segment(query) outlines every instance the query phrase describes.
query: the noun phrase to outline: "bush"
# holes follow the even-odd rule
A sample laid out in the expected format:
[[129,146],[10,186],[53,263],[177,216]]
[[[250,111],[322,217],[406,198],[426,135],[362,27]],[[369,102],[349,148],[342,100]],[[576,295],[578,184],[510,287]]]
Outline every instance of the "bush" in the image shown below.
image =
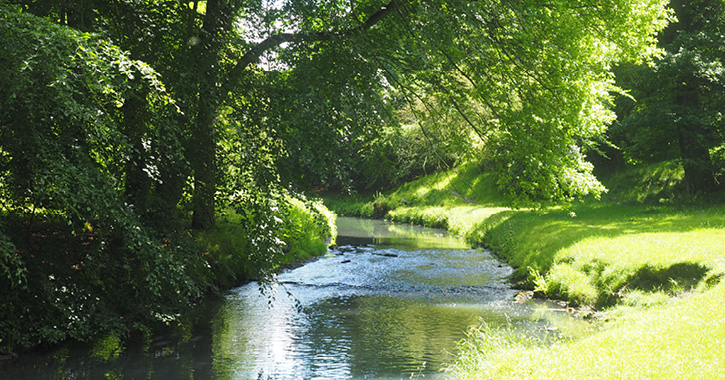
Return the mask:
[[310,201],[301,196],[287,198],[289,203],[285,206],[285,222],[281,237],[285,244],[285,254],[281,259],[281,265],[289,264],[324,254],[330,244],[333,244],[336,237],[335,216],[319,201]]
[[[252,280],[265,281],[270,274],[281,266],[294,264],[325,253],[329,245],[334,244],[336,234],[335,215],[319,201],[310,201],[301,195],[285,195],[269,209],[270,215],[269,220],[276,220],[275,229],[269,227],[250,229],[251,220],[261,220],[259,215],[252,216],[256,219],[247,219],[251,216],[238,213],[232,209],[226,209],[225,215],[214,229],[196,232],[195,237],[202,249],[202,254],[211,269],[209,277],[199,276],[206,282],[217,288],[225,289]],[[268,235],[256,235],[254,231],[267,231]]]

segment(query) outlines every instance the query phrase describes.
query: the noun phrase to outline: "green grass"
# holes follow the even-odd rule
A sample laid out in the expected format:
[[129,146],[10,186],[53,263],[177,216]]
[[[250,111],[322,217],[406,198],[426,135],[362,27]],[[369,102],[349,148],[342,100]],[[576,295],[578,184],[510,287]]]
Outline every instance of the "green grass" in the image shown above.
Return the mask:
[[[445,207],[466,206],[475,205],[476,209],[483,205],[489,205],[495,208],[504,202],[504,198],[497,191],[491,175],[483,172],[480,165],[471,163],[453,169],[449,171],[430,175],[405,184],[390,192],[365,195],[343,196],[331,194],[325,196],[325,205],[340,215],[357,216],[372,218],[393,217],[397,215],[401,218],[407,218],[404,222],[411,222],[428,226],[445,227],[445,225],[436,225],[435,221],[441,219],[436,217],[429,221],[425,215],[432,215],[437,212],[425,206]],[[391,215],[389,211],[397,211],[406,209],[421,213],[420,220],[416,220],[400,212]]]
[[[485,329],[472,332],[451,372],[451,378],[612,378],[725,378],[725,356],[720,352],[725,336],[725,306],[722,302],[725,286],[720,280],[725,272],[725,206],[720,203],[686,202],[677,193],[682,170],[675,164],[662,163],[615,174],[605,182],[611,190],[604,202],[588,202],[544,210],[508,209],[494,191],[494,181],[471,166],[418,180],[387,194],[380,194],[371,202],[386,203],[386,216],[394,221],[446,228],[466,238],[473,244],[485,246],[515,267],[513,281],[546,297],[561,299],[572,305],[584,305],[598,310],[596,323],[602,323],[601,330],[584,338],[541,345],[509,339],[506,334]],[[476,184],[466,190],[461,187],[463,183]]]
[[530,211],[505,211],[488,218],[467,232],[467,237],[473,241],[490,247],[501,257],[516,266],[515,279],[551,297],[561,298],[577,304],[592,304],[598,307],[612,306],[629,291],[667,291],[673,294],[693,288],[706,278],[714,278],[725,271],[725,207],[689,208],[679,210],[663,207],[626,207],[615,205],[589,206],[581,205],[567,210],[556,210],[545,213]]
[[725,284],[719,284],[710,290],[648,308],[632,308],[602,330],[584,338],[543,347],[520,344],[516,342],[492,345],[486,331],[474,332],[462,346],[463,350],[457,361],[451,369],[450,377],[464,379],[677,379],[725,379],[725,357],[722,353],[722,343],[725,339],[725,311],[721,300],[725,297]]
[[201,247],[210,270],[210,281],[220,288],[225,289],[249,281],[262,278],[266,271],[276,271],[282,268],[295,265],[326,253],[329,245],[334,243],[336,236],[335,215],[319,201],[309,201],[290,196],[287,200],[288,204],[282,217],[282,226],[277,237],[283,247],[283,255],[261,252],[256,252],[251,243],[249,233],[240,216],[230,209],[225,212],[214,228],[196,233],[195,238]]
[[480,164],[469,163],[448,171],[427,176],[403,185],[388,195],[392,203],[401,203],[409,205],[427,205],[445,206],[465,204],[500,204],[505,201],[498,191],[491,174],[484,172]]

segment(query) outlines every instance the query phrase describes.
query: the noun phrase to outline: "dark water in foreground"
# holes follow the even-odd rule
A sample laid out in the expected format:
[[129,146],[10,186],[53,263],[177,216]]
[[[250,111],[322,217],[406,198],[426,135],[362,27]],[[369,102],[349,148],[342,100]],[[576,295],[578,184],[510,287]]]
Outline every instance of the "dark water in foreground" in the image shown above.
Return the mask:
[[555,325],[575,323],[562,310],[543,303],[514,303],[515,291],[505,279],[513,271],[483,250],[470,248],[463,241],[437,230],[342,217],[338,219],[339,247],[318,260],[278,275],[278,282],[261,292],[258,284],[250,284],[230,291],[225,298],[209,306],[208,322],[194,330],[123,346],[112,339],[97,342],[91,347],[64,347],[51,352],[27,355],[9,362],[0,362],[0,379],[354,379],[375,379],[444,378],[443,368],[454,360],[457,343],[463,338],[468,327],[485,321],[488,325],[518,330],[527,334],[543,334]]

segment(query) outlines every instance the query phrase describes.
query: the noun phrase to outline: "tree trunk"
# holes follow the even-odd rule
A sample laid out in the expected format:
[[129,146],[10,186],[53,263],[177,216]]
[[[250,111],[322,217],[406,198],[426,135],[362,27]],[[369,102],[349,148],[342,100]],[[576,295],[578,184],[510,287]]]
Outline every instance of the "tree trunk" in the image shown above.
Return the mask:
[[127,201],[135,207],[139,215],[143,215],[147,212],[148,200],[151,187],[151,180],[145,170],[147,156],[143,142],[143,138],[146,127],[146,114],[145,103],[141,98],[145,97],[145,92],[142,88],[137,94],[134,94],[127,98],[125,103],[122,108],[124,127],[124,131],[131,144],[131,156],[126,165],[125,172],[126,176],[125,181],[125,193]]
[[225,21],[231,19],[227,13],[232,10],[223,7],[224,0],[208,0],[202,30],[202,41],[191,50],[193,57],[197,60],[196,77],[198,81],[198,92],[196,118],[193,123],[191,133],[192,155],[190,159],[194,176],[192,228],[197,229],[208,229],[215,226],[216,156],[215,121],[218,107],[224,94],[220,94],[217,84],[219,69],[219,57],[222,44],[220,35],[226,25]]
[[215,175],[216,167],[215,156],[216,143],[214,135],[214,121],[216,110],[205,104],[204,100],[200,100],[200,108],[192,135],[192,142],[195,146],[191,162],[194,175],[193,204],[192,229],[207,229],[215,226],[215,196],[216,186]]
[[705,143],[707,129],[702,120],[702,106],[700,100],[698,79],[690,76],[683,79],[677,91],[676,101],[679,109],[676,122],[678,143],[684,172],[684,182],[687,192],[692,194],[711,191],[716,185],[713,167],[708,148]]

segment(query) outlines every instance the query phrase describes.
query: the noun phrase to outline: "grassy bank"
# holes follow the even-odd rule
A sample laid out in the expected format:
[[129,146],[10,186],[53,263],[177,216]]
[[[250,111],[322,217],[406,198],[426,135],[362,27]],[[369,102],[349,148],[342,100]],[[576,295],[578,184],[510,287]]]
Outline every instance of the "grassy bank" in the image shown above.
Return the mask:
[[516,341],[485,328],[471,333],[452,372],[454,378],[669,378],[722,378],[725,359],[718,348],[725,337],[725,308],[721,302],[725,286],[719,282],[725,270],[725,207],[719,204],[684,203],[671,197],[678,178],[678,169],[669,163],[615,176],[608,185],[615,189],[605,202],[590,202],[544,210],[514,210],[505,208],[493,192],[475,190],[495,188],[489,178],[468,167],[416,181],[388,194],[377,196],[357,211],[363,215],[371,209],[385,210],[387,217],[395,221],[445,227],[465,237],[474,244],[487,247],[515,267],[514,281],[547,297],[563,299],[573,306],[587,306],[599,311],[596,323],[602,324],[601,331],[579,340],[544,347]]
[[214,229],[195,233],[195,240],[200,246],[211,270],[209,281],[213,282],[216,287],[226,289],[242,283],[260,279],[269,274],[285,267],[296,265],[326,253],[329,245],[334,243],[337,234],[335,224],[335,215],[319,201],[309,201],[305,199],[289,197],[283,213],[282,227],[272,243],[280,251],[266,252],[254,249],[250,232],[241,217],[231,209],[227,210]]
[[452,371],[451,377],[465,379],[486,379],[490,378],[517,379],[718,379],[725,378],[725,360],[722,353],[722,343],[725,338],[725,320],[722,299],[725,294],[725,284],[718,284],[710,290],[675,299],[647,308],[631,308],[625,311],[619,309],[617,318],[607,323],[601,331],[582,339],[545,347],[528,346],[515,343],[496,344],[492,337],[474,333],[462,346],[462,352]]

